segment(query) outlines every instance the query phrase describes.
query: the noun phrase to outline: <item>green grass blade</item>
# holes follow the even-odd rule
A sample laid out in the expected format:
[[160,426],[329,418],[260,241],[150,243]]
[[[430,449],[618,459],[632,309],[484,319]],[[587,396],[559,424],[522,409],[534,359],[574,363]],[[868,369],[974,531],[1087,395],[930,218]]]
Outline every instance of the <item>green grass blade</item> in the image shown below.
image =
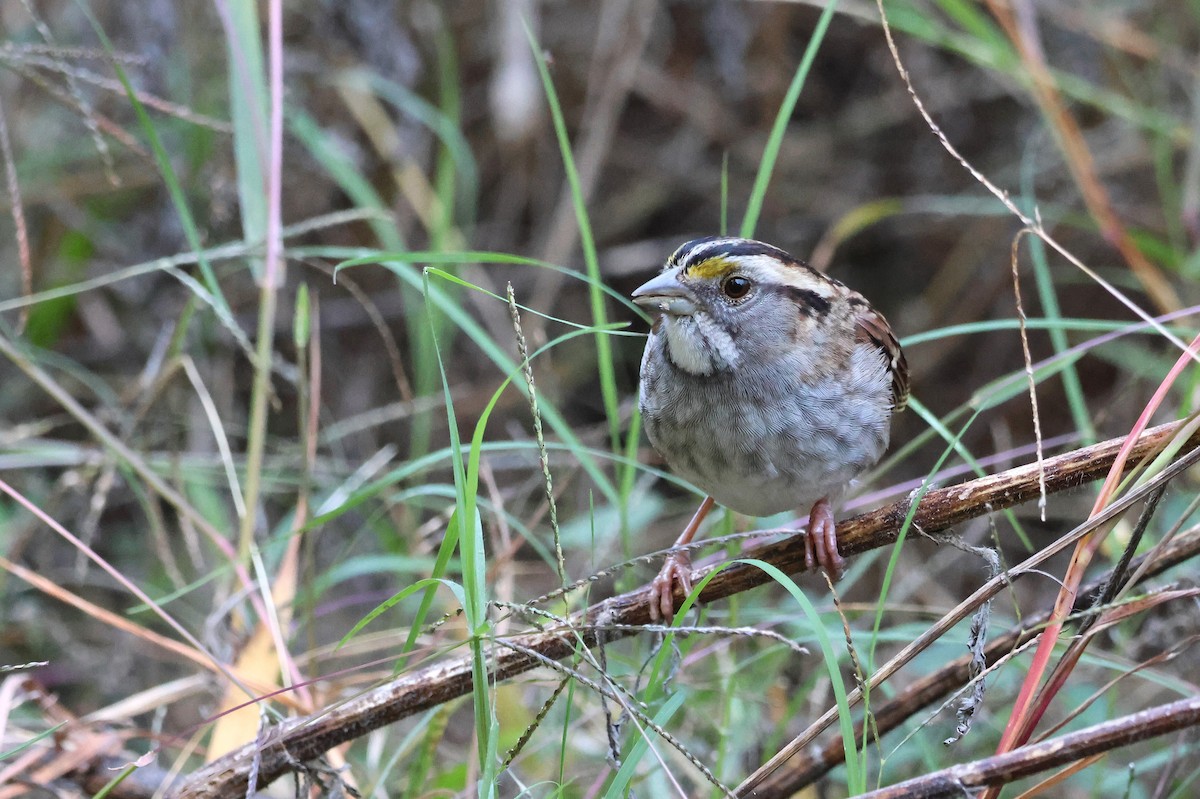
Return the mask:
[[[456,228],[456,200],[457,166],[460,160],[447,144],[446,139],[442,139],[436,157],[434,184],[437,201],[436,216],[430,228],[431,249],[438,250],[455,245],[461,236]],[[435,40],[436,44],[439,103],[441,114],[447,123],[447,127],[457,131],[461,123],[461,110],[460,78],[455,45],[449,25],[437,25]]]
[[448,116],[444,109],[446,99],[441,110],[404,86],[371,72],[352,71],[339,76],[340,82],[362,90],[369,90],[404,114],[414,119],[423,125],[438,138],[443,152],[448,155],[452,162],[443,167],[439,160],[439,169],[454,167],[452,174],[457,180],[456,196],[462,198],[458,204],[461,213],[473,212],[479,192],[478,166],[468,142],[460,129],[457,117]]
[[[627,296],[613,289],[602,282],[597,283],[588,275],[543,260],[506,253],[486,251],[446,251],[442,252],[420,251],[374,252],[368,255],[361,255],[362,249],[330,247],[304,248],[303,253],[315,256],[345,259],[335,267],[335,274],[343,269],[367,264],[378,265],[391,261],[427,264],[502,264],[531,266],[552,271],[574,280],[588,283],[649,321],[649,316]],[[523,310],[544,315],[541,311],[525,306],[520,306]],[[489,292],[493,297],[504,298]]]
[[115,58],[115,48],[95,16],[84,2],[77,0],[77,4],[89,21],[109,58],[109,62],[124,90],[138,121],[139,126],[151,147],[156,165],[173,204],[189,247],[196,253],[199,267],[209,292],[224,311],[229,313],[229,305],[221,291],[212,267],[205,255],[198,229],[184,191],[174,170],[158,132],[133,87],[119,59]]
[[[483,644],[490,631],[482,525],[462,456],[462,443],[459,435],[451,390],[436,333],[436,324],[429,315],[434,352],[442,382],[451,446],[454,481],[457,496],[455,510],[448,524],[448,535],[451,528],[457,529],[458,545],[463,568],[464,612],[470,636],[473,681],[472,690],[476,735],[476,744],[481,771],[480,786],[481,797],[492,790],[494,767],[494,743],[492,736],[495,721],[488,680],[487,653]],[[427,275],[422,275],[423,285],[428,297],[431,287]]]
[[435,591],[440,585],[449,588],[460,605],[465,603],[464,590],[460,585],[448,580],[430,577],[421,579],[407,586],[378,605],[357,622],[339,641],[334,647],[335,651],[345,645],[373,621],[413,594],[431,589]]
[[853,717],[850,710],[845,683],[842,678],[836,650],[817,609],[794,581],[774,565],[757,559],[742,559],[735,561],[759,568],[770,576],[790,594],[804,613],[819,644],[838,710],[839,728],[842,736],[847,774],[847,790],[851,796],[865,792],[866,778],[862,769],[854,731]]
[[765,196],[787,127],[816,54],[828,28],[837,6],[836,0],[830,0],[821,14],[779,110],[769,135],[748,202],[739,235],[745,238],[753,238]]
[[[267,215],[265,187],[268,103],[262,42],[257,9],[252,3],[232,3],[227,5],[230,13],[228,36],[226,37],[231,120],[233,125],[233,145],[243,237],[246,242],[263,242],[266,237]],[[261,272],[261,259],[253,258],[251,262],[257,277]]]
[[[589,283],[589,298],[594,325],[601,328],[607,324],[607,314],[602,291],[598,288],[602,282],[595,245],[587,210],[561,108],[543,53],[531,29],[526,24],[525,29],[536,63],[550,110],[564,168],[572,196]],[[611,344],[605,335],[596,335],[598,370],[602,398],[609,424],[611,445],[614,452],[620,452],[620,429],[619,402]]]
[[[629,785],[636,773],[637,768],[649,748],[649,733],[645,733],[636,740],[625,757],[619,770],[603,795],[607,799],[622,799],[629,795],[628,790]],[[679,691],[670,697],[653,717],[654,722],[664,728],[687,699],[687,692]]]
[[[1061,312],[1046,251],[1045,243],[1037,236],[1025,236],[1028,243],[1039,300],[1046,318],[1052,321],[1061,320]],[[1087,406],[1078,372],[1072,362],[1062,373],[1063,386],[1071,416],[1076,429],[1081,434],[1081,443],[1086,444],[1096,443],[1098,437]],[[1037,207],[1033,194],[1035,186],[1035,164],[1034,151],[1032,147],[1022,160],[1021,177],[1027,207]],[[1059,355],[1069,349],[1070,345],[1063,327],[1052,325],[1047,328],[1053,351]]]
[[[500,346],[496,344],[475,318],[468,313],[435,285],[430,283],[428,296],[432,305],[445,315],[467,335],[504,374],[513,374],[518,365]],[[553,404],[546,402],[540,405],[544,420],[570,449],[579,455],[581,466],[608,500],[615,504],[618,496],[615,486],[597,463],[593,454],[582,444],[570,425]],[[416,279],[405,265],[387,262],[381,264],[405,281]]]

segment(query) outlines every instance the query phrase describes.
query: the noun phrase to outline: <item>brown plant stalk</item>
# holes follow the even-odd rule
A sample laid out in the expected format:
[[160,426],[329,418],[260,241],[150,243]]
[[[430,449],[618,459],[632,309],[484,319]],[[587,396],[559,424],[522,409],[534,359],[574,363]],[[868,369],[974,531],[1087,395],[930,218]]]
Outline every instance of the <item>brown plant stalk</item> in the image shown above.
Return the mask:
[[1144,255],[1118,214],[1106,188],[1099,177],[1099,170],[1080,124],[1071,113],[1058,90],[1055,79],[1046,60],[1036,23],[1036,5],[1026,0],[1017,0],[1011,3],[998,0],[988,0],[987,5],[1012,43],[1017,55],[1031,78],[1032,93],[1057,139],[1070,172],[1080,190],[1084,203],[1103,237],[1117,249],[1135,277],[1162,313],[1182,307],[1178,295],[1161,270]]
[[1003,754],[955,766],[861,795],[861,799],[925,799],[968,796],[981,787],[997,787],[1027,776],[1103,753],[1113,749],[1200,725],[1200,695],[1147,709],[1055,738],[1024,746]]

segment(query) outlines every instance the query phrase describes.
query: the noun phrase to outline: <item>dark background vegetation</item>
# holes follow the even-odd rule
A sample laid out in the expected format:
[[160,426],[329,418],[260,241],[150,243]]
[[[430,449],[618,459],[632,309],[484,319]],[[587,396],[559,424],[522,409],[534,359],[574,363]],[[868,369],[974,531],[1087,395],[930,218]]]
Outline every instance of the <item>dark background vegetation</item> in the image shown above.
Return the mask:
[[[446,409],[418,289],[381,266],[358,266],[331,277],[340,257],[319,248],[512,253],[584,271],[579,229],[551,120],[520,18],[528,18],[546,55],[571,138],[605,285],[626,296],[684,240],[739,226],[768,135],[822,9],[803,2],[399,2],[312,0],[284,5],[286,105],[282,216],[285,226],[355,208],[363,215],[289,238],[287,280],[280,290],[258,535],[267,579],[276,571],[302,485],[329,519],[307,531],[290,649],[306,679],[349,669],[317,692],[329,702],[385,677],[407,635],[415,605],[402,603],[337,655],[329,647],[378,602],[429,573],[454,503]],[[237,468],[244,473],[253,364],[191,285],[154,262],[192,251],[145,134],[97,36],[75,2],[31,2],[0,5],[0,99],[30,248],[26,281],[12,213],[0,223],[0,333],[18,353],[0,360],[0,477],[166,605],[211,651],[233,661],[254,624],[224,557],[22,368],[34,363],[236,542],[237,516],[209,419],[181,357],[210,394]],[[1031,460],[1034,429],[1016,320],[1010,248],[1021,226],[941,145],[915,109],[886,46],[874,3],[842,3],[789,121],[755,235],[807,259],[867,295],[902,337],[934,332],[906,349],[919,405],[958,433],[964,404],[988,405],[1003,377],[1013,389],[966,426],[960,445],[992,471]],[[1036,2],[1040,44],[1118,218],[1178,298],[1169,308],[1148,295],[1089,210],[1023,64],[988,9],[970,2],[888,2],[907,70],[947,139],[1079,258],[1153,314],[1196,304],[1198,8],[1193,3]],[[137,91],[166,103],[146,103],[207,249],[244,241],[230,104],[231,65],[222,3],[91,3]],[[819,656],[799,657],[774,643],[704,636],[688,640],[674,688],[691,694],[670,728],[725,781],[737,782],[830,702]],[[0,572],[0,663],[49,662],[24,674],[75,716],[204,671]],[[551,457],[570,578],[668,545],[698,498],[648,472],[634,473],[616,505],[604,499],[569,447]],[[1068,372],[1039,376],[1040,431],[1053,451],[1126,432],[1177,354],[1160,336],[1136,334],[1088,351]],[[556,586],[542,477],[532,448],[489,452],[482,493],[492,595],[520,603]],[[461,790],[474,773],[470,705],[384,730],[348,753],[357,784]],[[608,773],[603,715],[595,698],[579,690],[569,719],[556,707],[498,790],[564,778],[563,796],[598,796]],[[89,560],[8,497],[0,501],[0,553],[75,595],[171,635]],[[914,540],[895,567],[880,652],[912,636],[982,580],[985,569],[967,555]],[[578,337],[534,359],[540,401],[562,413],[584,448],[610,450],[593,336]],[[1026,238],[1020,258],[1022,300],[1030,318],[1132,321],[1132,313],[1062,257],[1033,255]],[[1021,669],[998,676],[975,732],[956,749],[941,748],[954,723],[944,714],[871,768],[886,783],[993,750]],[[550,316],[590,325],[588,284],[544,269],[462,260],[451,268],[465,281],[501,295],[510,280],[520,303]],[[1120,628],[1070,692],[1078,700],[1195,627],[1195,604]],[[444,322],[438,338],[459,427],[466,440],[505,375],[462,330]],[[909,491],[947,447],[917,411],[896,418],[893,450],[919,438],[861,489]],[[782,591],[770,589],[706,610],[706,623],[763,626],[812,647],[806,624]],[[224,686],[214,677],[120,721],[185,737],[215,713]],[[212,259],[234,321],[252,342],[261,305],[254,256]],[[1153,795],[1162,760],[1148,754],[1132,778],[1117,759],[1094,768],[1057,795]],[[1166,664],[1087,710],[1091,722],[1192,685],[1194,674]],[[857,635],[869,636],[887,559],[863,558],[838,590]],[[497,693],[501,739],[511,745],[557,680],[546,673]],[[442,283],[493,343],[517,357],[507,306],[484,293]],[[320,385],[306,372],[291,333],[299,285],[319,300]],[[488,420],[487,442],[531,441],[533,422],[518,380]],[[1086,490],[1051,500],[1047,521],[1018,514],[1034,547],[1077,523],[1094,495]],[[642,338],[612,336],[623,432],[630,428]],[[1026,549],[1007,518],[959,531],[1018,560]],[[1059,342],[1042,328],[1028,334],[1034,362],[1100,334],[1063,325]],[[1043,605],[1058,587],[1048,579],[1000,602],[1004,619]],[[653,643],[648,636],[610,655],[613,669],[631,684]],[[321,393],[316,460],[304,465],[305,390]],[[56,717],[31,701],[9,720],[9,730],[44,730]],[[526,312],[523,331],[536,348],[568,328]],[[808,576],[800,581],[842,637],[825,584]],[[633,588],[656,567],[639,563],[597,589]],[[456,621],[420,639],[425,647],[449,647],[464,635]],[[643,795],[664,795],[663,765],[645,761]],[[1162,412],[1171,419],[1192,407],[1189,381]],[[609,300],[610,318],[646,329],[631,308]],[[683,761],[667,760],[689,791],[705,791]],[[1189,497],[1168,494],[1162,525],[1175,521]],[[401,480],[393,470],[439,451],[443,456]],[[141,263],[142,272],[98,287],[85,283]],[[966,633],[958,633],[929,662],[958,656]],[[948,327],[993,320],[1007,324],[970,333]],[[456,604],[443,592],[429,621]],[[659,465],[643,443],[640,462]]]

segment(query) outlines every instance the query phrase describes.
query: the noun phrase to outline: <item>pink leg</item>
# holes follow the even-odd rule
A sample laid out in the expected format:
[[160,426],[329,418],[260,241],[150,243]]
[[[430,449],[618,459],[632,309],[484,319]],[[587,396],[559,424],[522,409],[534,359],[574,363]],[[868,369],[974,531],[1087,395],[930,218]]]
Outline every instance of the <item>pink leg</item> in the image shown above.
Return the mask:
[[807,570],[813,570],[818,566],[828,574],[831,579],[836,581],[840,577],[845,565],[845,561],[838,551],[835,522],[831,506],[827,498],[822,498],[815,503],[811,510],[805,540],[805,566]]
[[[669,554],[660,572],[651,583],[650,606],[650,616],[653,621],[670,620],[674,617],[674,593],[676,582],[681,587],[684,598],[691,590],[691,557],[687,551]],[[692,542],[702,522],[715,504],[711,497],[706,497],[674,544],[675,548]]]

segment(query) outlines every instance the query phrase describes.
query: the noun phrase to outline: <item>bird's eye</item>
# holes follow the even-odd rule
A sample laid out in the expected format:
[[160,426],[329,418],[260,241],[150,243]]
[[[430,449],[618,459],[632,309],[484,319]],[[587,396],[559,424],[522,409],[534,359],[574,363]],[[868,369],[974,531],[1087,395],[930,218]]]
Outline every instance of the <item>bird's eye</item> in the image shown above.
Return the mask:
[[745,297],[749,292],[752,284],[748,278],[736,274],[725,279],[721,286],[723,292],[728,298],[736,300]]

